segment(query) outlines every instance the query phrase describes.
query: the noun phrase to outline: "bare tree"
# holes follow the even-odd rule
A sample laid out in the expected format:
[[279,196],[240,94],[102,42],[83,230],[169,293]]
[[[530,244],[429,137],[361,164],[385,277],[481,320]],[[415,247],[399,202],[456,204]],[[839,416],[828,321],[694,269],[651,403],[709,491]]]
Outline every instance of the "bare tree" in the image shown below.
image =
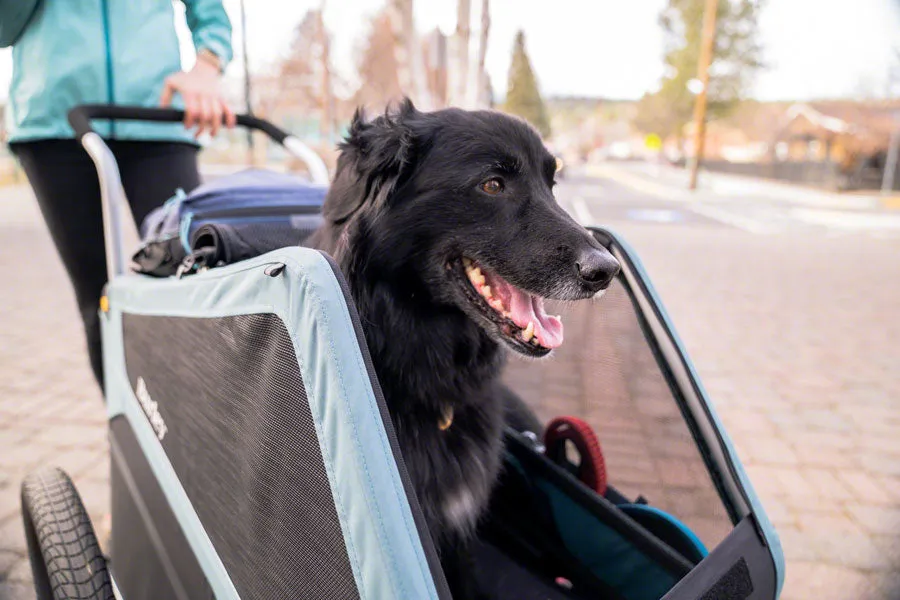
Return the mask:
[[448,64],[448,102],[452,105],[461,106],[465,105],[467,98],[469,57],[471,5],[471,0],[458,0],[457,7],[457,23],[455,33],[451,36],[449,45],[450,57]]
[[482,0],[481,17],[481,25],[475,75],[470,83],[474,89],[469,89],[469,98],[471,98],[470,107],[481,109],[489,107],[491,102],[490,95],[490,83],[485,68],[485,62],[488,44],[491,21],[490,16],[489,0]]
[[357,69],[362,83],[353,98],[354,104],[380,109],[391,101],[400,99],[403,93],[399,78],[399,67],[396,55],[396,43],[392,20],[387,12],[383,11],[372,19],[370,32],[361,51]]
[[416,35],[413,16],[413,0],[391,0],[389,14],[392,21],[396,42],[395,51],[398,67],[398,74],[401,87],[405,93],[413,96],[419,107],[425,110],[430,110],[433,104],[427,85],[424,63],[421,50],[421,46]]
[[317,10],[309,10],[295,28],[288,55],[280,64],[278,70],[278,82],[279,92],[278,97],[266,99],[272,103],[297,105],[307,108],[321,108],[321,99],[320,80],[317,76],[321,65],[318,59],[320,52],[321,13]]
[[331,142],[334,129],[334,97],[332,85],[332,70],[330,62],[330,37],[325,27],[323,15],[325,7],[325,0],[322,0],[322,5],[320,9],[317,30],[321,75],[322,118],[320,122],[320,133],[324,141]]

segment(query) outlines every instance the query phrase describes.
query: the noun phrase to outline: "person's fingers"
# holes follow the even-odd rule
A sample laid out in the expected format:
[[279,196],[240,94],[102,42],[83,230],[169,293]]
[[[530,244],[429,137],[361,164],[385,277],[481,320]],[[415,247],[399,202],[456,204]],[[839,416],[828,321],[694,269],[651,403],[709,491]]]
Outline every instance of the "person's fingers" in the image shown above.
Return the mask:
[[198,120],[198,128],[195,137],[199,137],[203,132],[212,129],[212,109],[211,102],[208,96],[198,96],[198,109],[199,113]]
[[191,129],[196,123],[199,117],[197,102],[197,97],[193,94],[186,94],[182,93],[185,114],[184,125],[186,129]]
[[225,117],[225,123],[228,128],[234,128],[236,125],[236,116],[235,114],[227,103],[223,101],[220,101]]
[[171,105],[172,97],[173,99],[174,89],[170,78],[166,78],[164,82],[162,93],[160,99],[160,107],[167,107]]
[[214,97],[208,100],[211,115],[210,130],[210,134],[214,137],[217,135],[222,123],[223,114],[220,100]]

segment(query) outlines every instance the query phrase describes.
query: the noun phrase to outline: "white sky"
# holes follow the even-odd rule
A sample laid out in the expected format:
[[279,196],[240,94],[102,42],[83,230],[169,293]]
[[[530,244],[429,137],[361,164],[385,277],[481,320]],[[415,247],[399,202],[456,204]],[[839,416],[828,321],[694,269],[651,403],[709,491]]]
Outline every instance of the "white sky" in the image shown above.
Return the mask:
[[[504,95],[511,47],[516,30],[524,29],[529,52],[543,92],[549,95],[573,95],[636,98],[654,87],[662,71],[662,36],[656,17],[667,0],[491,0],[492,25],[487,67],[498,96]],[[753,95],[764,100],[852,96],[862,91],[883,93],[893,47],[900,50],[900,0],[767,0],[761,14],[761,35],[769,68],[758,76]],[[322,0],[246,0],[251,69],[262,69],[287,49],[293,27],[309,8],[321,6]],[[370,17],[383,5],[384,0],[326,0],[325,18],[334,40],[333,57],[337,71],[352,84],[357,50],[364,39]],[[455,29],[455,0],[416,0],[416,27],[422,32],[438,27],[447,34]],[[229,71],[234,77],[240,74],[239,0],[223,0],[234,24],[236,59]],[[0,94],[5,95],[11,69],[10,50],[1,50],[0,55]],[[479,0],[473,0],[473,35],[477,32]],[[186,34],[184,53],[186,59],[192,54]],[[188,34],[182,23],[179,31]]]

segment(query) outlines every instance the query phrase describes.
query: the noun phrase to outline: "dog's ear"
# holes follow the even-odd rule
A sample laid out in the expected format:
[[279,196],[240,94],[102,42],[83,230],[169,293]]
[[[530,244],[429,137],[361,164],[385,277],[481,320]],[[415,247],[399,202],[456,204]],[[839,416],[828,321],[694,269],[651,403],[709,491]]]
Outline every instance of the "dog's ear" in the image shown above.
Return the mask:
[[412,169],[415,159],[416,146],[414,136],[409,124],[419,113],[410,100],[406,97],[396,111],[388,111],[368,123],[361,108],[355,112],[346,138],[340,145],[341,154],[338,161],[336,177],[323,208],[324,217],[334,223],[343,222],[368,203],[382,202],[405,181]]

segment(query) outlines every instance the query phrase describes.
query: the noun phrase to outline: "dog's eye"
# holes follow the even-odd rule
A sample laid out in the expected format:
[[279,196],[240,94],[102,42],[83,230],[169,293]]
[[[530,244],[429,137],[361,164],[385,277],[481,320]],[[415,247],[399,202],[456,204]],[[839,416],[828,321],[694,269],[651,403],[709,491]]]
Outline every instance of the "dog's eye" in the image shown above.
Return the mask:
[[495,178],[491,178],[481,184],[481,189],[486,193],[491,195],[495,195],[500,193],[504,190],[503,182],[499,179]]

